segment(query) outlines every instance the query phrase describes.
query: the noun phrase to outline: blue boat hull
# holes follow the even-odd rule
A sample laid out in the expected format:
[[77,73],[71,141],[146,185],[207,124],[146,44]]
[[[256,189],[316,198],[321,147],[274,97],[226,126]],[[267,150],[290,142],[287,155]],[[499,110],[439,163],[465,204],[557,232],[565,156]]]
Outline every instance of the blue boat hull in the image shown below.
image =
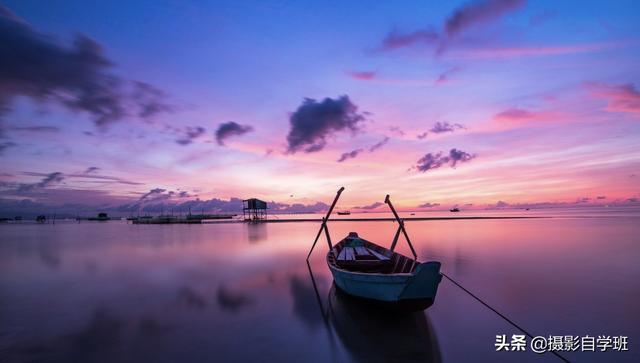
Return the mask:
[[423,310],[434,304],[438,286],[442,278],[440,272],[440,262],[434,262],[419,263],[411,273],[373,273],[345,270],[327,261],[337,287],[344,292],[355,297],[366,300],[371,303],[395,309],[406,310]]

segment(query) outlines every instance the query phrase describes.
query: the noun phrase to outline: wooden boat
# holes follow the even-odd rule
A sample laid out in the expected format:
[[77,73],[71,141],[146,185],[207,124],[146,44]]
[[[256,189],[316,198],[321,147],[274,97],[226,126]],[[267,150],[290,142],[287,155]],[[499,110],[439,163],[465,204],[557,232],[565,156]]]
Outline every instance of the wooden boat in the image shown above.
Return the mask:
[[[323,220],[322,224],[307,258],[308,259],[324,229],[329,247],[326,259],[337,287],[348,294],[366,301],[394,309],[415,311],[425,309],[433,304],[442,277],[440,273],[440,262],[434,261],[421,263],[417,261],[417,256],[405,229],[403,220],[400,219],[392,204],[388,195],[385,199],[385,203],[389,205],[399,225],[391,245],[388,249],[360,237],[356,232],[352,232],[333,247],[327,225],[330,214],[344,188],[341,187],[327,215]],[[413,254],[413,259],[398,253],[394,251],[401,232],[404,236]]]
[[338,211],[337,214],[340,215],[349,215],[351,214],[350,211]]
[[460,212],[460,209],[456,207],[451,209],[450,208],[450,212]]

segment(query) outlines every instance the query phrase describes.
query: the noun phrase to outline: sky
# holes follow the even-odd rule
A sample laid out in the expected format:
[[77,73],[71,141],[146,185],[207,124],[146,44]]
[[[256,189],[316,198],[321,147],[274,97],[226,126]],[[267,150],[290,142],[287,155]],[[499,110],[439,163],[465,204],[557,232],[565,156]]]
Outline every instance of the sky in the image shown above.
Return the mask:
[[234,211],[244,197],[268,200],[275,211],[322,211],[340,186],[346,187],[340,207],[365,210],[382,210],[386,193],[400,209],[430,210],[458,205],[476,208],[568,205],[637,204],[640,194],[640,3],[636,1],[561,1],[489,0],[441,1],[111,1],[107,2],[18,0],[0,3],[0,213],[14,214],[54,208],[68,213],[101,209],[128,212],[178,205],[211,210]]

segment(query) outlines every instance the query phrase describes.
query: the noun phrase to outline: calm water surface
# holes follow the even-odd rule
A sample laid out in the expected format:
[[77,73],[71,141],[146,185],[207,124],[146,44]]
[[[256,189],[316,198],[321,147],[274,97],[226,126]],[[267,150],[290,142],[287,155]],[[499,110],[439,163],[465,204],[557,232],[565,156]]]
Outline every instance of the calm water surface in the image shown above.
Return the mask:
[[[422,313],[405,316],[389,316],[368,310],[332,289],[332,280],[324,259],[327,243],[322,239],[311,260],[312,281],[305,259],[319,224],[311,222],[263,224],[139,225],[114,222],[0,225],[0,362],[185,362],[312,361],[323,362],[430,361],[559,361],[556,357],[525,352],[495,352],[495,335],[520,333],[444,278],[434,306]],[[640,361],[640,214],[632,210],[582,213],[568,210],[548,212],[562,218],[540,219],[418,221],[405,223],[421,260],[436,259],[442,262],[444,271],[535,335],[628,335],[630,352],[597,352],[565,354],[571,361]],[[337,222],[329,225],[334,241],[353,230],[373,241],[388,246],[396,229],[393,222]],[[400,252],[410,253],[405,243],[400,243]]]

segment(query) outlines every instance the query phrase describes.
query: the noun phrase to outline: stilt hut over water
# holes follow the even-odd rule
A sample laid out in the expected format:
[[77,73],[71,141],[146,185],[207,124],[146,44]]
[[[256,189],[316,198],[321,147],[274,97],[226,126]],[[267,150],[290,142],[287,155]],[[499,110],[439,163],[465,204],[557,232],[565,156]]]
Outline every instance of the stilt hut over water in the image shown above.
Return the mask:
[[263,201],[256,198],[252,198],[243,200],[243,216],[245,221],[252,221],[265,220],[267,217],[267,202]]

